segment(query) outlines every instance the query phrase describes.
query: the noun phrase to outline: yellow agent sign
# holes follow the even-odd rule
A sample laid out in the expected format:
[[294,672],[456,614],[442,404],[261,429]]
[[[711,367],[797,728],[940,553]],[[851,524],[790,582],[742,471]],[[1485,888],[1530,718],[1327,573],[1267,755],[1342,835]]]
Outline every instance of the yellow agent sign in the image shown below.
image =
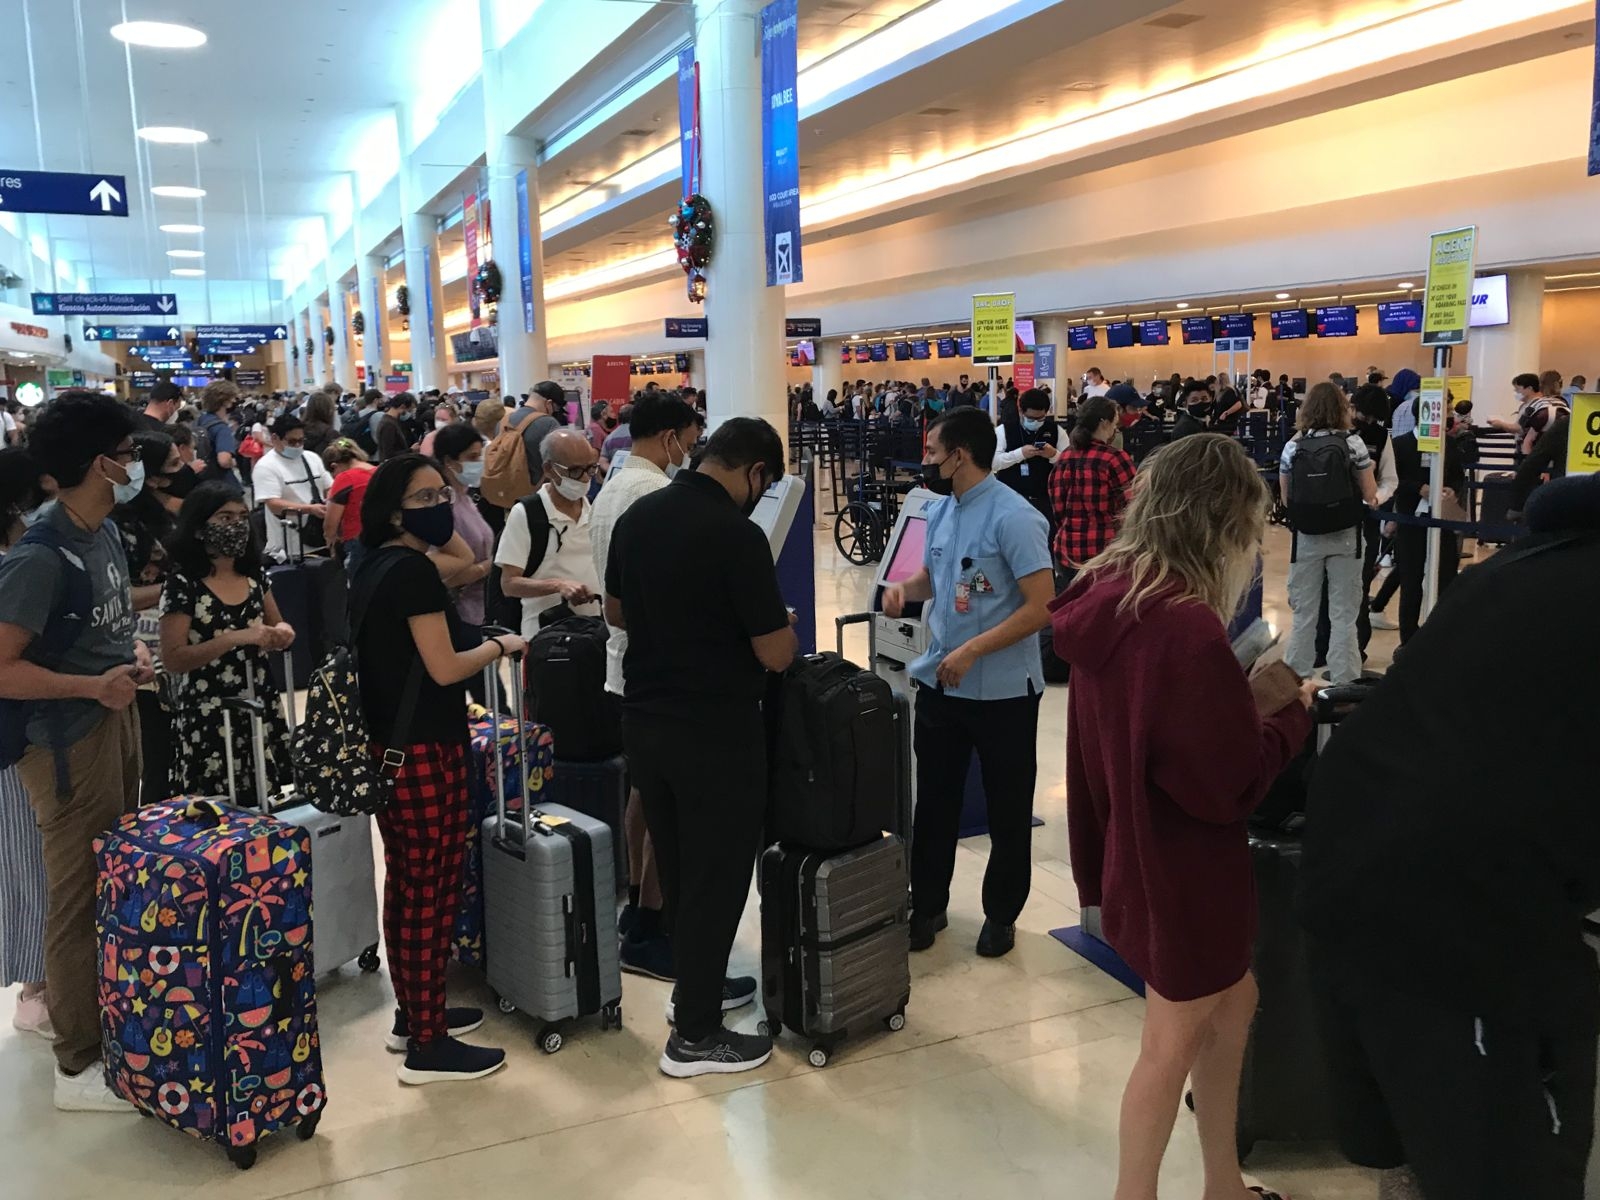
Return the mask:
[[1417,410],[1416,443],[1418,451],[1422,453],[1439,453],[1442,449],[1442,439],[1444,434],[1447,381],[1439,376],[1421,380]]
[[1568,453],[1567,471],[1569,475],[1600,473],[1600,394],[1583,393],[1573,396]]
[[1431,238],[1429,268],[1425,296],[1422,345],[1432,347],[1461,345],[1466,342],[1469,328],[1475,270],[1476,226],[1433,234]]
[[1003,365],[1013,363],[1015,348],[1015,293],[974,294],[972,313],[972,359],[975,365]]

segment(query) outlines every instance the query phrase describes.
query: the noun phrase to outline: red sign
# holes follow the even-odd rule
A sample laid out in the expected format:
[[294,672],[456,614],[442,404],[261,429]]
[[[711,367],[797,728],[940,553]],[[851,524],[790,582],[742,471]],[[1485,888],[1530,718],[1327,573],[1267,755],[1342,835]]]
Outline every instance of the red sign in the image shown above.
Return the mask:
[[478,269],[479,233],[478,196],[474,193],[465,196],[463,225],[467,273],[467,285],[472,328],[477,328],[481,324],[479,299],[474,283]]
[[1026,391],[1035,387],[1035,362],[1033,353],[1018,353],[1015,358],[1013,366],[1013,382],[1019,392]]
[[617,404],[625,403],[630,397],[631,373],[631,357],[624,355],[596,355],[591,361],[591,396],[594,401],[601,401]]
[[20,335],[44,339],[49,339],[50,332],[47,328],[14,322],[10,322],[10,327],[12,331]]
[[410,385],[410,376],[403,374],[386,376],[384,382],[384,390],[390,394],[397,394],[407,391]]

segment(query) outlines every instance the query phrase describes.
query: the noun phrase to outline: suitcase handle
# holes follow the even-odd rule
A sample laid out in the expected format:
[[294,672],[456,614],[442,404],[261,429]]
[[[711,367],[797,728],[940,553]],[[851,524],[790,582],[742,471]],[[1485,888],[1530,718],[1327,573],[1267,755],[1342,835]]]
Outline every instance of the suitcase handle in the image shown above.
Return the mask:
[[[512,849],[503,841],[506,819],[506,794],[503,757],[499,747],[501,716],[499,702],[498,656],[484,668],[484,683],[491,721],[490,750],[494,763],[496,816],[500,835],[496,843],[508,850]],[[532,834],[532,800],[523,690],[520,678],[515,678],[511,689],[513,714],[516,726],[516,741],[522,772],[524,799],[522,814],[522,836],[516,853],[525,859]],[[483,634],[487,639],[499,635],[512,635],[513,631],[497,626],[483,626]],[[510,656],[514,663],[522,656],[514,654]]]

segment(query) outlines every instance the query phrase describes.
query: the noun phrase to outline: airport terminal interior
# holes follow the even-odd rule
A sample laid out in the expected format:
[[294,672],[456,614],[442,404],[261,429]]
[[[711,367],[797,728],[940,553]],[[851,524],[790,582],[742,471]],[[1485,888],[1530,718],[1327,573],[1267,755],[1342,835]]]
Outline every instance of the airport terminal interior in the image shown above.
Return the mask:
[[[1600,469],[1600,71],[1592,0],[0,0],[0,441],[25,450],[49,410],[83,392],[193,426],[201,471],[219,438],[260,455],[246,503],[263,504],[263,467],[300,460],[307,399],[331,386],[334,437],[362,442],[301,499],[318,532],[352,458],[391,460],[381,423],[429,454],[452,422],[483,444],[484,510],[506,440],[499,408],[576,425],[600,506],[626,461],[606,449],[632,413],[683,396],[713,440],[735,418],[761,418],[781,439],[787,479],[727,462],[732,502],[755,509],[802,655],[837,649],[886,695],[911,692],[912,660],[937,636],[937,565],[926,621],[884,614],[923,563],[924,540],[953,536],[919,520],[941,483],[959,500],[990,465],[929,427],[970,405],[1005,441],[1038,430],[1026,412],[1046,410],[1060,444],[1039,442],[1002,485],[1027,496],[1013,518],[1034,520],[1050,596],[1082,565],[1045,542],[1061,515],[1038,474],[1060,453],[1113,453],[1140,474],[1175,452],[1192,412],[1276,495],[1296,417],[1330,396],[1382,406],[1374,462],[1409,440],[1418,473],[1400,527],[1370,520],[1361,605],[1393,575],[1399,603],[1373,605],[1359,671],[1383,697],[1386,676],[1471,575],[1514,553],[1530,491]],[[1133,1190],[1124,1089],[1185,1005],[1147,996],[1082,900],[1068,806],[1070,681],[1042,685],[1030,891],[1009,949],[980,954],[991,843],[983,820],[987,767],[967,782],[953,878],[931,949],[904,951],[931,932],[893,884],[909,996],[833,1044],[778,1018],[774,979],[836,961],[825,936],[763,923],[778,894],[751,884],[726,976],[754,978],[726,1029],[763,1040],[776,1024],[769,1060],[675,1079],[672,983],[629,968],[627,934],[604,901],[578,935],[622,942],[621,1022],[570,981],[592,968],[571,940],[555,970],[581,999],[549,1051],[552,1026],[514,1008],[482,961],[449,963],[448,996],[486,1012],[465,1042],[504,1049],[506,1068],[481,1081],[398,1082],[423,1041],[385,1052],[396,1015],[391,917],[376,955],[315,974],[273,960],[270,1019],[300,1029],[293,1093],[207,1058],[196,1005],[231,1026],[234,980],[180,1001],[136,1050],[117,984],[99,980],[108,1087],[129,1113],[60,1111],[63,1083],[78,1078],[39,1033],[41,966],[65,959],[20,773],[0,757],[0,1199],[399,1200],[507,1197],[1458,1200],[1421,1157],[1355,1166],[1331,1116],[1309,1015],[1300,1026],[1278,1015],[1315,1007],[1303,949],[1257,948],[1257,1044],[1245,1053],[1237,1185],[1219,1191],[1192,1106],[1179,1106],[1158,1189]],[[1291,612],[1295,534],[1281,500],[1265,525],[1259,575],[1228,635],[1283,659],[1304,610]],[[1564,1185],[1532,1181],[1494,1200],[1600,1198],[1586,1139]],[[910,760],[912,720],[897,698],[893,739],[850,754],[880,754],[910,797],[924,778]],[[1293,929],[1294,882],[1246,879],[1265,929]],[[721,581],[685,571],[672,612],[721,613]],[[1462,755],[1506,733],[1481,726],[1476,695],[1451,697]],[[1592,1134],[1594,1056],[1557,1154]],[[726,737],[696,724],[680,753],[714,776]],[[1471,628],[1462,655],[1517,634],[1526,612]],[[554,515],[570,449],[542,442]],[[667,450],[664,470],[711,471],[703,447]],[[382,898],[386,869],[380,815],[365,903]],[[953,614],[993,590],[981,571],[957,584]],[[1115,434],[1071,431],[1101,396]],[[1317,657],[1318,687],[1343,685],[1337,648]],[[220,1128],[196,1127],[189,1110],[213,1089]],[[1549,720],[1583,741],[1578,696]],[[1465,476],[1444,448],[1477,431]],[[290,711],[309,712],[306,678],[290,684]],[[1530,468],[1558,421],[1560,454]],[[1221,902],[1209,890],[1182,897],[1195,912]]]

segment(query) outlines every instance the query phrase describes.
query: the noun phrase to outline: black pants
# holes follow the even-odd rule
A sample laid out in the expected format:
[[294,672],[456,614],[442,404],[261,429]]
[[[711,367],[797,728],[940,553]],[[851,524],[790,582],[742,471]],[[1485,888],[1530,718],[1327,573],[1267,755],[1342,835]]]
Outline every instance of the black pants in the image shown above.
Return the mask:
[[136,693],[136,701],[139,714],[142,764],[140,805],[146,805],[169,799],[174,793],[170,781],[173,733],[173,716],[162,707],[159,692],[142,690]]
[[676,972],[675,1017],[679,1035],[694,1043],[710,1036],[722,1026],[721,996],[729,955],[746,902],[761,841],[767,798],[766,736],[759,707],[751,705],[670,716],[626,712],[623,721],[623,736],[633,785],[638,788],[655,854],[664,899],[663,922],[672,939]]
[[[1395,572],[1400,578],[1400,607],[1399,612],[1400,644],[1404,645],[1420,628],[1425,579],[1428,529],[1419,526],[1399,525],[1395,538]],[[1441,533],[1441,549],[1438,570],[1439,591],[1441,595],[1458,574],[1460,545],[1457,534],[1446,531]]]
[[1409,1164],[1429,1200],[1582,1200],[1594,1122],[1596,1043],[1593,1036],[1548,1039],[1529,1029],[1449,1012],[1427,1001],[1380,990],[1381,985],[1353,985],[1349,974],[1314,962],[1317,998],[1342,1152],[1356,1164],[1380,1169]]
[[917,687],[914,732],[917,761],[917,803],[913,833],[911,871],[914,912],[930,918],[946,910],[957,849],[961,808],[972,756],[977,754],[986,796],[991,849],[983,887],[984,915],[998,924],[1013,925],[1026,903],[1031,888],[1031,822],[1037,767],[1037,731],[1040,695],[1003,700],[981,701],[951,697],[938,690]]

